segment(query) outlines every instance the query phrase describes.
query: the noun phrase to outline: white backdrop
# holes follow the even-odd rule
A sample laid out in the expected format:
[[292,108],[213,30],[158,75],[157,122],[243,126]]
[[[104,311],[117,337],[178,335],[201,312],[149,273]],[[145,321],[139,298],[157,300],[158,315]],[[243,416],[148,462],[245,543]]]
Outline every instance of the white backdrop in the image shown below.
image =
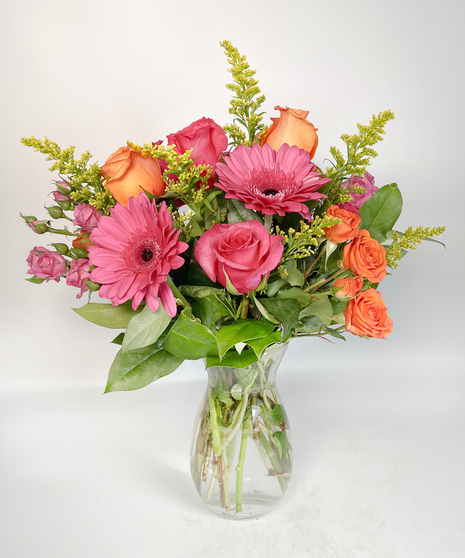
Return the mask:
[[[248,537],[253,556],[265,556],[268,543],[295,556],[417,557],[432,556],[463,557],[465,542],[458,524],[464,520],[464,507],[457,495],[463,488],[464,302],[463,201],[464,59],[463,8],[460,0],[432,4],[414,0],[290,1],[262,0],[211,1],[105,0],[17,0],[0,6],[1,75],[2,241],[1,371],[2,431],[12,445],[2,458],[5,500],[0,509],[11,528],[2,541],[11,556],[139,556],[197,556],[191,546],[168,547],[175,529],[202,555],[197,531],[204,528],[239,552],[236,536]],[[170,390],[184,398],[185,417],[179,419],[179,444],[187,443],[190,419],[204,387],[205,376],[200,363],[185,363],[176,373],[141,392],[100,397],[117,347],[110,344],[114,332],[90,325],[69,309],[83,304],[64,283],[37,286],[26,282],[26,258],[32,246],[50,243],[50,238],[35,236],[19,218],[19,212],[46,219],[44,204],[51,205],[52,177],[43,156],[19,144],[22,135],[46,136],[64,147],[75,144],[78,154],[88,149],[100,163],[127,141],[156,141],[206,115],[222,125],[230,122],[227,61],[218,42],[229,39],[256,69],[268,116],[275,116],[274,105],[306,109],[319,132],[320,143],[314,161],[325,168],[330,145],[341,147],[340,134],[356,132],[356,123],[368,123],[373,113],[390,108],[395,114],[371,170],[378,186],[397,181],[404,198],[404,210],[397,227],[445,224],[447,249],[428,242],[406,257],[381,287],[395,330],[387,341],[350,338],[345,342],[299,341],[288,351],[279,383],[301,438],[300,487],[280,516],[261,520],[261,548],[254,546],[250,523],[233,533],[201,509],[194,495],[178,517],[185,501],[181,495],[170,513],[157,518],[166,528],[157,534],[148,528],[156,488],[144,504],[149,510],[123,540],[112,538],[104,526],[98,534],[81,516],[81,531],[92,534],[98,553],[86,550],[77,534],[73,549],[60,546],[38,520],[47,508],[50,522],[58,522],[58,541],[66,539],[60,505],[89,512],[87,501],[72,491],[64,504],[45,505],[42,498],[69,487],[66,476],[50,482],[44,492],[20,492],[36,478],[20,456],[44,460],[47,453],[24,417],[45,422],[39,433],[50,441],[50,424],[71,424],[80,452],[109,456],[96,439],[87,447],[86,407],[97,421],[124,421],[129,438],[115,439],[113,449],[138,440],[149,448],[155,425],[174,408],[162,407]],[[138,506],[122,481],[132,477],[129,468],[113,474],[115,485],[129,492],[123,510],[136,519]],[[89,515],[110,529],[110,517],[119,510],[109,491],[104,509]],[[26,509],[33,510],[31,548],[16,534]],[[52,454],[80,474],[79,461],[55,444]],[[273,526],[284,519],[291,530],[287,547]],[[336,498],[328,471],[336,470],[340,487],[352,488]],[[146,425],[148,438],[131,434],[130,420]],[[395,484],[385,506],[378,506],[388,478]],[[173,467],[180,444],[164,450],[173,453],[165,467]],[[185,479],[187,468],[182,447],[178,468]],[[100,477],[91,477],[83,486],[101,487]],[[186,509],[197,518],[197,528],[191,529]],[[414,489],[405,488],[408,479],[423,479]],[[373,460],[379,459],[383,473],[376,477]],[[363,477],[371,490],[360,493],[360,482]],[[362,435],[367,424],[375,425],[370,434]],[[406,510],[399,520],[398,505]],[[380,438],[378,428],[390,434]],[[312,436],[304,428],[309,420]],[[162,406],[157,414],[153,400]]]

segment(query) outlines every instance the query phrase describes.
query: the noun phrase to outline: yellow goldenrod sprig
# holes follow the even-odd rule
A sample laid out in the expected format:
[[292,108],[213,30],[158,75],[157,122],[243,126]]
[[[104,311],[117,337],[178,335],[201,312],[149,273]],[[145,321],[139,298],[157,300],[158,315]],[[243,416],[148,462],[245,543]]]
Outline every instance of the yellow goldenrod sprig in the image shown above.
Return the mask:
[[281,261],[287,261],[291,259],[295,260],[305,258],[314,254],[315,250],[320,244],[319,239],[325,236],[323,229],[341,223],[341,219],[330,216],[326,216],[322,218],[315,216],[311,223],[300,221],[300,228],[297,232],[294,228],[289,228],[287,232],[281,230],[279,226],[275,226],[273,233],[282,236],[284,248],[282,259]]
[[371,163],[370,159],[377,157],[377,152],[371,147],[383,139],[382,136],[385,132],[384,128],[389,121],[395,118],[392,111],[389,110],[380,112],[378,115],[373,115],[372,119],[368,125],[357,124],[358,134],[349,135],[344,133],[341,137],[347,148],[347,161],[339,150],[335,147],[330,147],[330,152],[335,161],[334,166],[327,169],[326,176],[333,178],[333,180],[341,179],[346,176],[353,174],[361,176],[365,173],[367,166]]
[[[165,146],[146,143],[141,146],[128,142],[128,146],[134,151],[140,153],[145,157],[149,156],[166,161],[167,167],[163,174],[163,178],[167,186],[165,195],[177,197],[184,201],[188,206],[193,207],[201,204],[205,197],[205,192],[209,189],[208,180],[213,168],[209,165],[196,165],[191,157],[192,153],[192,149],[188,150],[184,153],[180,154],[176,152],[174,145]],[[170,178],[170,175],[176,175],[177,179]]]
[[391,245],[387,249],[386,258],[388,265],[394,268],[398,267],[398,262],[407,252],[407,250],[414,250],[423,240],[430,239],[434,236],[438,236],[444,233],[446,229],[445,227],[420,227],[415,228],[409,227],[403,234],[396,231],[393,232]]
[[[235,116],[233,124],[224,126],[224,130],[228,133],[232,145],[245,144],[251,146],[256,135],[263,130],[262,117],[263,113],[257,113],[258,110],[265,100],[265,96],[260,94],[261,92],[257,80],[253,78],[257,71],[251,69],[244,55],[241,56],[238,50],[228,41],[224,41],[219,44],[224,48],[229,63],[231,67],[228,70],[232,75],[234,83],[225,86],[234,93],[234,97],[230,101],[230,105],[229,113]],[[237,126],[236,122],[242,125],[247,131],[247,135]]]
[[70,189],[70,199],[76,203],[84,202],[94,206],[98,210],[107,215],[110,209],[114,206],[116,202],[110,192],[105,188],[99,165],[95,163],[88,165],[92,155],[87,151],[82,153],[80,159],[75,160],[75,147],[71,146],[66,149],[61,149],[57,143],[50,140],[46,137],[41,141],[33,136],[28,136],[21,139],[21,143],[43,154],[47,155],[46,160],[54,162],[49,170],[53,172],[56,171],[62,176],[66,176]]

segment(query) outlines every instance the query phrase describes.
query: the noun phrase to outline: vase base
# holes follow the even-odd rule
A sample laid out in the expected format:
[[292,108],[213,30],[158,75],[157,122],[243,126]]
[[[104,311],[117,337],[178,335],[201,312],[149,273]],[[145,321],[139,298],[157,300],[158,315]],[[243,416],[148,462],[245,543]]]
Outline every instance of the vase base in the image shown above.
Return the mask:
[[210,500],[202,499],[207,508],[215,514],[223,518],[233,520],[238,520],[257,519],[265,515],[275,509],[283,498],[274,498],[258,493],[256,494],[242,494],[242,511],[236,511],[236,505],[233,500],[230,505],[230,511],[226,513],[224,506],[222,506],[219,497],[212,497]]

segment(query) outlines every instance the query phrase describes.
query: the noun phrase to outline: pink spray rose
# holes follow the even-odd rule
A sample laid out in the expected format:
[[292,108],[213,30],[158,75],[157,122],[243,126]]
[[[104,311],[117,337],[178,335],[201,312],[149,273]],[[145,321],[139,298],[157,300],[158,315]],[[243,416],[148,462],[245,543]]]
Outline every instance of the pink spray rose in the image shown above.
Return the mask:
[[95,228],[98,224],[99,219],[102,217],[102,214],[92,206],[88,204],[84,203],[80,203],[74,210],[74,217],[73,224],[82,228],[82,234],[90,234],[93,228]]
[[[176,150],[180,155],[189,149],[193,149],[192,156],[195,164],[208,164],[214,168],[222,152],[226,150],[228,145],[228,139],[226,134],[222,128],[211,119],[203,117],[178,132],[167,135],[167,141],[168,145],[175,145]],[[212,172],[210,179],[210,185],[214,183],[214,172]]]
[[80,293],[77,294],[77,298],[81,298],[83,293],[89,290],[89,286],[84,282],[91,279],[90,272],[91,264],[88,259],[82,258],[77,260],[72,260],[69,271],[66,277],[66,281],[67,285],[76,287],[80,289]]
[[347,189],[351,186],[361,186],[365,188],[365,192],[361,194],[353,193],[349,193],[352,197],[352,201],[340,205],[341,208],[358,215],[359,214],[359,210],[363,204],[371,198],[371,197],[379,188],[374,185],[374,177],[368,172],[366,172],[363,177],[352,175],[348,181],[344,182],[343,187]]
[[47,282],[53,279],[57,282],[61,279],[59,278],[66,273],[66,261],[63,256],[56,252],[51,251],[41,246],[33,248],[30,253],[27,259],[27,262],[30,268],[27,273],[36,276],[41,279],[47,279]]
[[278,265],[283,252],[282,237],[269,234],[265,226],[256,220],[231,224],[218,224],[205,232],[200,238],[195,248],[195,258],[208,276],[213,281],[218,281],[222,286],[227,287],[226,274],[236,290],[240,293],[249,293],[251,289],[256,289],[264,277],[268,277],[270,272]]

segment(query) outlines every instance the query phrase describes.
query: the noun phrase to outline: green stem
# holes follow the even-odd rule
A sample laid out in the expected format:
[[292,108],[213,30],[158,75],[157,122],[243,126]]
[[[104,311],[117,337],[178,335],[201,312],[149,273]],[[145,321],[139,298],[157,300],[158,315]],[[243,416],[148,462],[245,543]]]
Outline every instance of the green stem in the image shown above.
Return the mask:
[[320,252],[320,253],[317,257],[305,272],[304,275],[305,280],[310,274],[310,273],[316,264],[324,254],[326,250],[326,245],[325,245]]
[[273,215],[269,215],[268,214],[264,215],[264,224],[268,232],[270,232],[272,224]]
[[312,292],[316,290],[321,286],[331,281],[340,275],[347,272],[345,271],[347,270],[338,270],[338,271],[328,278],[323,278],[307,287],[305,290],[308,293]]
[[210,418],[212,430],[212,435],[214,451],[216,455],[220,455],[221,451],[221,440],[220,433],[217,420],[216,407],[211,386],[209,386],[209,402]]
[[236,513],[242,512],[242,497],[243,475],[243,470],[246,450],[247,442],[247,432],[245,428],[245,421],[242,424],[242,430],[240,450],[239,454],[238,463],[236,469]]
[[284,494],[287,488],[287,483],[286,479],[282,475],[282,469],[270,443],[262,433],[260,435],[260,441],[270,460],[274,470],[277,474],[277,478],[283,492]]

